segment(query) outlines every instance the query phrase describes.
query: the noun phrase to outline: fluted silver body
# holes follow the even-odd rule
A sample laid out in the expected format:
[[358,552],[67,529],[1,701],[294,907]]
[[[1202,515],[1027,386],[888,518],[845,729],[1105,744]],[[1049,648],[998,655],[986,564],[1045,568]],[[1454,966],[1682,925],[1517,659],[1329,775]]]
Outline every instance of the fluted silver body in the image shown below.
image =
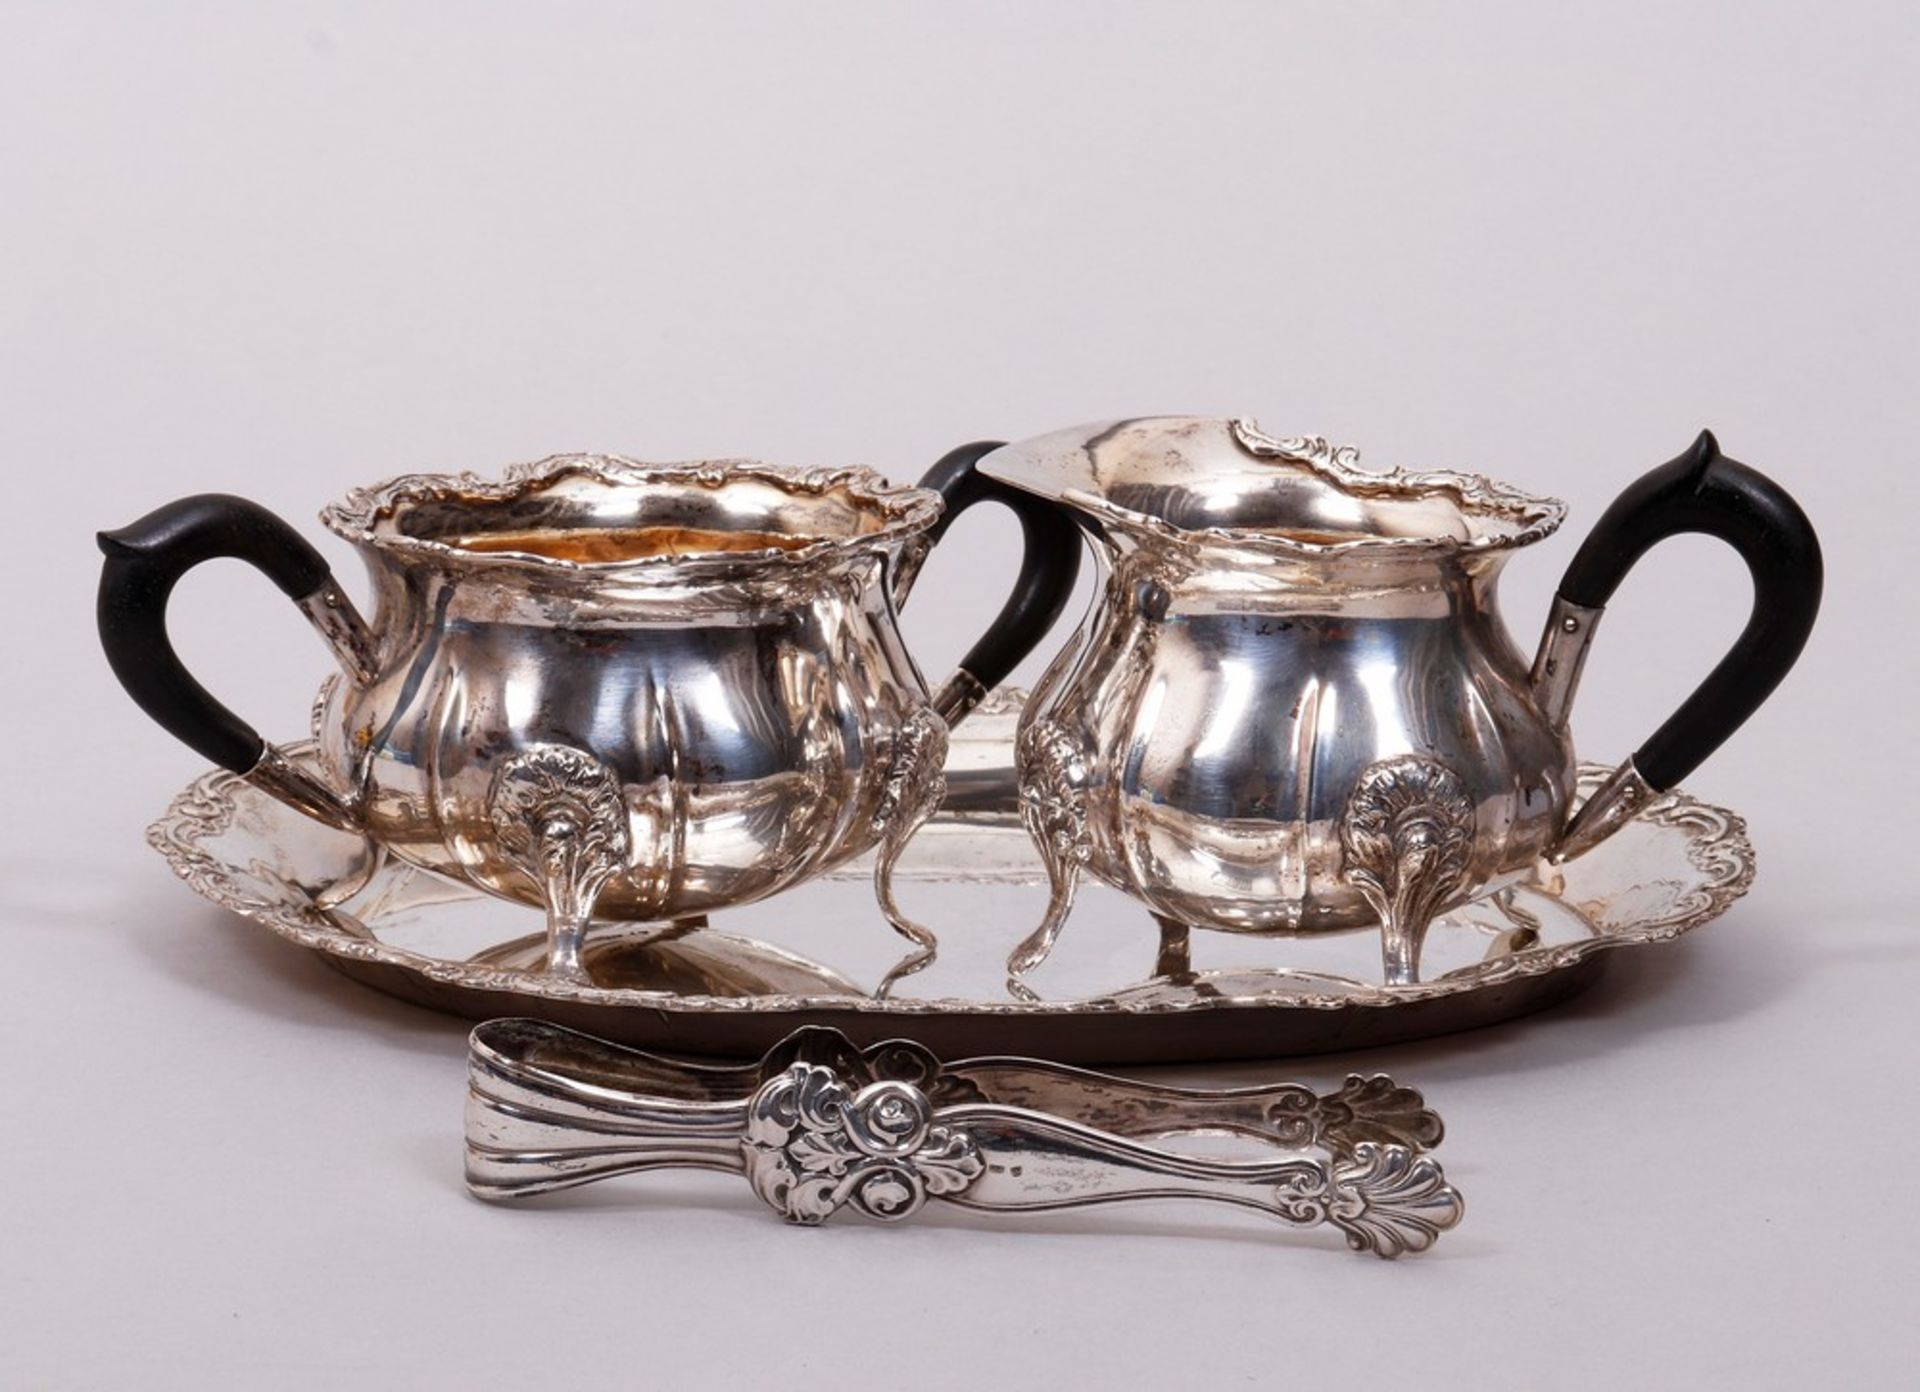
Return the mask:
[[905,728],[929,720],[927,688],[899,638],[894,613],[896,571],[940,510],[936,494],[891,486],[863,470],[804,473],[754,465],[648,466],[596,457],[545,461],[494,485],[469,478],[410,478],[352,496],[323,517],[365,555],[375,593],[371,679],[338,678],[323,704],[316,731],[333,777],[358,803],[368,833],[405,860],[539,906],[573,893],[585,917],[673,920],[762,897],[871,846]]
[[[1082,869],[1129,892],[1170,922],[1240,932],[1321,931],[1398,918],[1421,925],[1436,906],[1488,890],[1529,867],[1559,832],[1575,782],[1574,756],[1563,725],[1538,700],[1528,667],[1497,613],[1497,580],[1506,556],[1557,526],[1562,507],[1465,474],[1368,474],[1322,440],[1270,440],[1247,422],[1163,417],[1067,431],[987,455],[980,471],[1081,510],[1104,576],[1090,615],[1035,688],[1018,736],[1024,810],[1056,882],[1048,921],[1012,962],[1016,976],[1047,953]],[[1389,976],[1412,978],[1418,933],[1397,964],[1389,947]]]
[[1364,896],[1343,878],[1339,822],[1363,771],[1385,759],[1417,752],[1457,772],[1475,809],[1468,877],[1479,887],[1532,863],[1555,833],[1573,782],[1572,750],[1531,702],[1527,666],[1493,610],[1500,558],[1365,560],[1317,565],[1311,577],[1216,546],[1171,547],[1114,530],[1100,545],[1108,571],[1100,604],[1033,693],[1030,721],[1049,723],[1077,748],[1088,772],[1083,785],[1093,871],[1179,922],[1246,931],[1340,928],[1373,921]]

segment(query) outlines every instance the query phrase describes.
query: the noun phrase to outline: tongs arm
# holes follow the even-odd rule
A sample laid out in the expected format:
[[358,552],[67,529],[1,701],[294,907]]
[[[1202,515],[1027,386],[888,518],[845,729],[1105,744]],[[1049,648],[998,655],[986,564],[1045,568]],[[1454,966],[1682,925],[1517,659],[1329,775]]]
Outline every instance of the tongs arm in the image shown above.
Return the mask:
[[[519,1198],[649,1169],[687,1167],[742,1172],[762,1199],[791,1222],[813,1225],[844,1207],[884,1220],[905,1218],[936,1197],[978,1211],[1032,1212],[1142,1199],[1187,1198],[1254,1208],[1292,1227],[1335,1225],[1353,1248],[1389,1257],[1424,1249],[1462,1216],[1462,1200],[1422,1145],[1367,1139],[1339,1127],[1339,1099],[1356,1090],[1411,1100],[1437,1139],[1439,1124],[1413,1094],[1383,1078],[1357,1079],[1326,1100],[1296,1085],[1215,1092],[1164,1088],[1029,1060],[979,1060],[943,1069],[918,1047],[893,1043],[862,1051],[832,1031],[803,1030],[770,1053],[745,1094],[746,1069],[677,1064],[532,1020],[483,1023],[473,1032],[467,1117],[467,1180],[473,1194],[491,1200]],[[1139,1135],[1221,1130],[1256,1136],[1274,1147],[1258,1159],[1222,1159],[1165,1149],[1079,1118],[1102,1117]],[[993,1091],[1048,1102],[1050,1111],[990,1098]],[[1310,1135],[1311,1144],[1291,1149],[1282,1137]],[[1271,1124],[1276,1105],[1289,1124]]]
[[1127,1137],[1145,1139],[1206,1134],[1236,1135],[1292,1149],[1322,1148],[1346,1156],[1367,1140],[1430,1150],[1440,1144],[1444,1129],[1439,1115],[1426,1107],[1421,1094],[1383,1074],[1350,1074],[1341,1089],[1323,1095],[1297,1082],[1224,1089],[1183,1088],[1151,1083],[1039,1060],[993,1057],[958,1061],[943,1067],[942,1077],[973,1086],[985,1100],[1052,1114]]

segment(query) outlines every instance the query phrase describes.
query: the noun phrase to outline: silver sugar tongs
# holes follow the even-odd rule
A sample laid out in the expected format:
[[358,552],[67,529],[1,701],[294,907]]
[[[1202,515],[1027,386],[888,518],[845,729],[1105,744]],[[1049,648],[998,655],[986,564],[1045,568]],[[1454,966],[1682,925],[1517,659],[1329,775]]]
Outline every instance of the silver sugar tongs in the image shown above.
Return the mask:
[[[1026,1058],[980,1058],[944,1064],[917,1043],[891,1040],[862,1050],[834,1028],[800,1028],[753,1065],[703,1064],[635,1050],[532,1019],[501,1019],[481,1024],[471,1032],[466,1175],[471,1192],[487,1200],[515,1199],[651,1168],[692,1167],[743,1173],[763,1200],[793,1223],[816,1224],[844,1205],[878,1219],[904,1219],[931,1197],[983,1211],[1030,1212],[1136,1199],[1194,1198],[1244,1205],[1303,1229],[1330,1222],[1354,1249],[1388,1257],[1425,1249],[1462,1218],[1463,1202],[1428,1151],[1441,1140],[1442,1123],[1417,1092],[1383,1075],[1350,1075],[1340,1090],[1323,1095],[1296,1083],[1209,1091],[1166,1087]],[[1254,1138],[1275,1148],[1271,1158],[1219,1159],[1145,1144],[1158,1138],[1212,1133]]]

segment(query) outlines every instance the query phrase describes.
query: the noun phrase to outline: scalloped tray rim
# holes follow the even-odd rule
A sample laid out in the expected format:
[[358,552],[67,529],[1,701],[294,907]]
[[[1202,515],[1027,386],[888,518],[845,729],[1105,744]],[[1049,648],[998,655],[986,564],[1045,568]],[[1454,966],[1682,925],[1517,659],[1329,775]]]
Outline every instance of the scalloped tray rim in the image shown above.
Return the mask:
[[[231,793],[244,781],[232,772],[213,769],[185,788],[147,831],[147,841],[197,894],[301,946],[348,960],[394,967],[440,984],[581,1005],[710,1014],[834,1011],[894,1016],[1030,1016],[1163,1015],[1235,1009],[1294,1010],[1387,1009],[1485,990],[1514,980],[1560,972],[1608,949],[1671,940],[1718,917],[1751,887],[1756,860],[1743,817],[1727,809],[1699,801],[1675,788],[1642,810],[1640,817],[1688,829],[1688,860],[1701,872],[1704,903],[1685,914],[1567,943],[1525,950],[1412,986],[1360,984],[1336,992],[1267,990],[1252,996],[1207,995],[1181,999],[1129,999],[1101,996],[1061,1000],[906,998],[836,995],[764,995],[729,997],[594,986],[554,980],[540,973],[430,956],[354,934],[316,908],[264,900],[237,886],[226,864],[203,843],[227,830],[238,807]],[[1579,772],[1583,793],[1612,771],[1609,766],[1585,764]],[[290,757],[307,757],[313,746],[304,743],[285,746]]]

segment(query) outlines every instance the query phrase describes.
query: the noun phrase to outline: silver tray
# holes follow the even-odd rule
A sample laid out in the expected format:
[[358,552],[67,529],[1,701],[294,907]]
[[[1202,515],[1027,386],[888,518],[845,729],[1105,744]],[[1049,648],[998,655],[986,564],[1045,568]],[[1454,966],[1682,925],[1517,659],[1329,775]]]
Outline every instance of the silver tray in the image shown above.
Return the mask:
[[[1755,858],[1741,817],[1675,791],[1659,797],[1626,829],[1551,875],[1455,910],[1431,926],[1418,985],[1383,985],[1376,931],[1285,938],[1206,933],[1169,939],[1132,900],[1100,884],[1084,886],[1072,925],[1046,966],[1028,980],[1045,999],[1017,1000],[1006,992],[1004,959],[1042,912],[1044,876],[1014,809],[1010,730],[1019,705],[1012,695],[960,728],[948,767],[950,799],[909,849],[897,875],[909,912],[940,934],[939,960],[879,999],[870,992],[907,947],[877,914],[864,860],[723,918],[724,927],[662,933],[658,925],[596,925],[586,954],[592,986],[542,976],[542,916],[395,860],[368,841],[306,819],[224,771],[207,774],[182,791],[148,839],[196,892],[325,959],[348,976],[404,1000],[473,1019],[530,1015],[635,1047],[754,1058],[799,1025],[832,1025],[861,1045],[907,1037],[943,1054],[1017,1053],[1069,1062],[1142,1062],[1284,1056],[1375,1046],[1493,1023],[1555,1004],[1593,982],[1613,949],[1667,941],[1718,916],[1751,885]],[[1582,768],[1583,796],[1610,771],[1597,765]]]

